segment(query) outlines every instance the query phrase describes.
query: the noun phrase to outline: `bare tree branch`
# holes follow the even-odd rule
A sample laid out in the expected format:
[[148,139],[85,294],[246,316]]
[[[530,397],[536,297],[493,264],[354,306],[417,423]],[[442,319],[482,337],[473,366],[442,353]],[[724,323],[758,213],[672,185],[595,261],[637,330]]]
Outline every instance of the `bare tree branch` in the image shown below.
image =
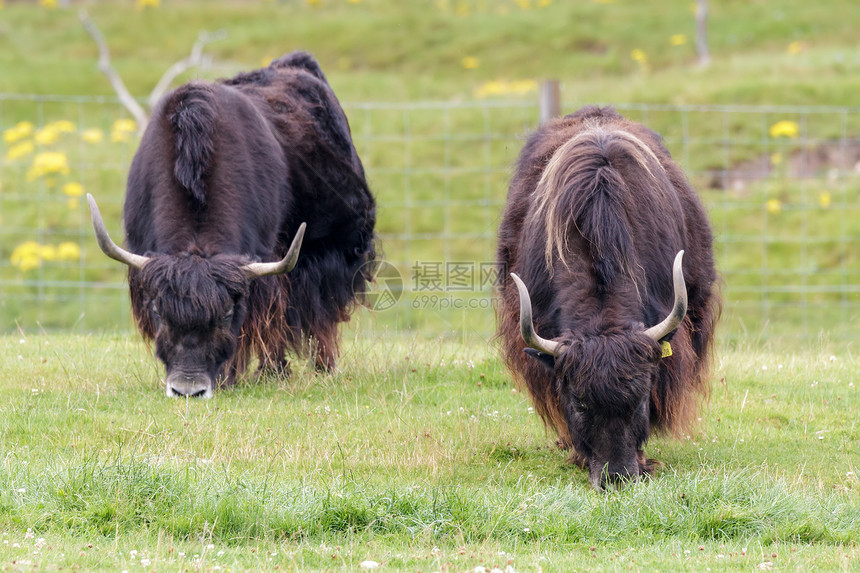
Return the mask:
[[90,18],[85,10],[81,9],[79,13],[79,18],[85,29],[97,44],[99,53],[99,68],[107,77],[122,103],[136,120],[140,130],[144,129],[148,121],[148,115],[127,89],[120,77],[111,66],[108,46],[103,36],[98,28]]
[[152,91],[148,99],[148,104],[150,108],[154,107],[157,102],[175,79],[177,77],[189,69],[203,64],[203,49],[206,44],[222,39],[226,36],[226,31],[222,30],[211,33],[204,31],[200,32],[197,40],[193,46],[189,56],[173,64],[163,75]]
[[696,17],[696,44],[699,57],[699,63],[700,67],[706,67],[711,63],[711,58],[708,47],[707,32],[708,0],[697,0]]

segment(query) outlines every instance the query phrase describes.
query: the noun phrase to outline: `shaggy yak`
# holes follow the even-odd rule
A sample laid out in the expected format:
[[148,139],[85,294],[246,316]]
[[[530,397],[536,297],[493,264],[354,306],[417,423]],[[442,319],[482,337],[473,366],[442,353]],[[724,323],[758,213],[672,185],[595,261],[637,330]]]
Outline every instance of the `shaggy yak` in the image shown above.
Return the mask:
[[374,240],[375,204],[352,140],[347,119],[316,60],[305,52],[295,52],[272,62],[271,66],[214,83],[191,82],[166,95],[155,109],[130,168],[124,210],[127,250],[115,245],[108,236],[94,200],[88,197],[97,239],[106,255],[128,265],[132,311],[143,337],[155,341],[155,352],[166,368],[167,396],[211,396],[216,386],[230,384],[256,354],[262,371],[288,374],[287,349],[301,355],[312,351],[318,369],[333,369],[338,352],[338,323],[348,320],[351,309],[371,278],[375,259]]
[[499,334],[505,359],[518,383],[526,387],[543,421],[557,433],[562,447],[572,448],[571,461],[589,470],[591,483],[597,488],[652,472],[659,462],[646,458],[643,449],[652,428],[678,435],[695,421],[700,398],[708,394],[708,366],[714,328],[721,309],[712,252],[712,235],[701,203],[655,132],[622,117],[611,108],[586,107],[571,115],[551,121],[530,137],[519,157],[499,232],[498,263],[509,272],[500,276]]

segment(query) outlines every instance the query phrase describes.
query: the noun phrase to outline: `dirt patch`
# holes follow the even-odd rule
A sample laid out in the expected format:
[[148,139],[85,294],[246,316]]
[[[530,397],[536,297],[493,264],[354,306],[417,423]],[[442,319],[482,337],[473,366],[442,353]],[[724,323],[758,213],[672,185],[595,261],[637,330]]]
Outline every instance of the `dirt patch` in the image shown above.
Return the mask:
[[860,175],[860,139],[842,140],[825,142],[811,147],[793,150],[787,153],[782,152],[779,162],[774,161],[773,154],[763,154],[753,159],[742,162],[729,169],[712,169],[707,171],[708,183],[710,189],[727,189],[743,193],[750,184],[771,177],[776,171],[792,179],[826,178],[833,180],[850,175]]

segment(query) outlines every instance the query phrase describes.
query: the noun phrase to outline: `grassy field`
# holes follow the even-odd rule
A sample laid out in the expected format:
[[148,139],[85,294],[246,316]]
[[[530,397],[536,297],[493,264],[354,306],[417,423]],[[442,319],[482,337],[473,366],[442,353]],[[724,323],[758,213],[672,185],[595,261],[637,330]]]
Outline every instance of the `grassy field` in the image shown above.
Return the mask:
[[[860,557],[860,455],[857,332],[860,284],[860,198],[858,194],[860,55],[855,36],[860,2],[711,2],[711,64],[706,70],[696,66],[690,1],[428,0],[170,1],[139,11],[132,2],[72,2],[69,8],[0,0],[0,326],[0,430],[0,566],[5,570],[361,570],[363,562],[379,562],[381,570],[433,571],[708,570],[851,570]],[[402,274],[406,292],[394,310],[358,313],[345,334],[345,354],[338,374],[318,375],[297,363],[292,381],[247,379],[206,402],[164,399],[157,362],[130,329],[122,269],[97,252],[81,194],[96,194],[111,232],[119,239],[122,190],[137,137],[114,129],[126,115],[96,65],[97,51],[76,17],[84,6],[108,38],[115,66],[134,94],[145,97],[168,65],[186,55],[200,30],[225,29],[227,37],[207,47],[214,63],[183,77],[225,77],[301,47],[316,54],[345,107],[379,207],[380,247]],[[702,410],[701,426],[683,439],[652,438],[647,451],[666,465],[656,477],[622,490],[598,494],[546,434],[525,396],[513,388],[488,337],[493,329],[489,284],[478,275],[470,290],[422,291],[423,264],[492,263],[495,231],[514,157],[537,121],[536,85],[544,76],[561,78],[566,112],[593,101],[618,103],[625,114],[658,130],[704,197],[714,228],[726,302],[710,404]]]
[[0,562],[5,570],[136,570],[250,570],[255,569],[358,570],[363,561],[382,563],[382,570],[471,571],[478,567],[517,571],[624,570],[747,570],[772,566],[776,570],[850,570],[860,555],[860,426],[860,392],[855,382],[860,365],[852,353],[821,347],[799,354],[767,349],[722,348],[715,369],[712,399],[698,430],[678,441],[653,438],[647,451],[666,465],[655,478],[619,491],[597,492],[588,485],[586,473],[569,465],[531,409],[527,397],[515,390],[490,346],[401,337],[348,342],[340,373],[320,377],[296,363],[294,380],[248,380],[208,401],[164,399],[155,360],[133,336],[37,336],[0,337],[0,536]]

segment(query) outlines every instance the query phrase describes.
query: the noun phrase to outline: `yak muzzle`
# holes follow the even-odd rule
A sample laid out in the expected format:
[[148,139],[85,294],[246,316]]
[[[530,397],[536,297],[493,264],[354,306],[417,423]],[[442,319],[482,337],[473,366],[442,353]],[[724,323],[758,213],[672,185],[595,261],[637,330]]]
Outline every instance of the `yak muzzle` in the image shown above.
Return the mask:
[[166,395],[169,397],[191,397],[212,398],[214,387],[213,380],[209,377],[205,375],[195,375],[173,374],[167,377],[166,384]]
[[637,459],[635,453],[632,457],[626,456],[619,460],[614,460],[601,463],[593,459],[589,461],[589,476],[591,484],[597,489],[602,490],[606,490],[615,487],[619,488],[637,481],[642,473]]

